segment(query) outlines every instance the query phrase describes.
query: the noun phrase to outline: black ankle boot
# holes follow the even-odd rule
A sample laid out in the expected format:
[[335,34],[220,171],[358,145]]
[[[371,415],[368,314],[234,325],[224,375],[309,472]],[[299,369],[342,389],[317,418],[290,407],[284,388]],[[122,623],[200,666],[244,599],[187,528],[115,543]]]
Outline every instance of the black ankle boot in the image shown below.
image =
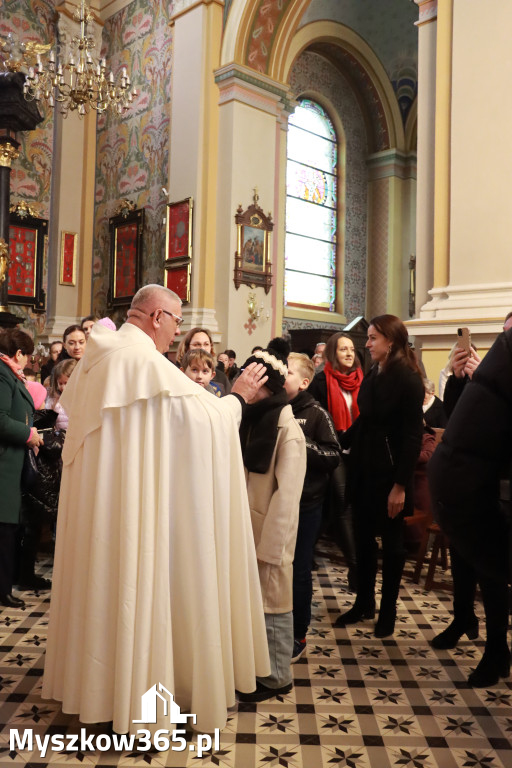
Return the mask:
[[339,628],[343,628],[348,625],[357,623],[365,619],[373,619],[375,615],[375,606],[374,604],[364,607],[357,604],[357,601],[353,607],[346,612],[340,615],[336,620],[333,627]]
[[348,579],[348,587],[349,591],[353,592],[357,592],[357,575],[355,566],[349,566],[347,575]]
[[499,652],[491,648],[486,648],[481,660],[475,669],[468,677],[468,683],[470,686],[480,688],[493,686],[499,682],[500,678],[508,678],[510,674],[510,652],[508,646],[504,645]]
[[445,630],[434,637],[431,641],[431,646],[437,649],[451,649],[456,647],[461,637],[466,634],[469,640],[473,640],[478,637],[479,631],[478,619],[476,615],[462,625],[454,619],[451,623]]
[[383,612],[381,608],[379,612],[379,618],[375,625],[374,634],[375,638],[384,638],[393,634],[394,632],[396,617],[396,610]]

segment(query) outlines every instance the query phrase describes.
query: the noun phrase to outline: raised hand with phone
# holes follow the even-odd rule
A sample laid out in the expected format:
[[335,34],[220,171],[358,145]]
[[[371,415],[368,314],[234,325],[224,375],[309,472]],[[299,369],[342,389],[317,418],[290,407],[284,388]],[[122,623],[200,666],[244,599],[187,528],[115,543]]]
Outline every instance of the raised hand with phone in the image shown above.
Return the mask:
[[471,379],[474,372],[480,363],[481,359],[474,348],[471,344],[471,336],[468,328],[459,328],[457,332],[457,346],[452,357],[452,365],[453,373],[456,378],[463,378],[467,375]]

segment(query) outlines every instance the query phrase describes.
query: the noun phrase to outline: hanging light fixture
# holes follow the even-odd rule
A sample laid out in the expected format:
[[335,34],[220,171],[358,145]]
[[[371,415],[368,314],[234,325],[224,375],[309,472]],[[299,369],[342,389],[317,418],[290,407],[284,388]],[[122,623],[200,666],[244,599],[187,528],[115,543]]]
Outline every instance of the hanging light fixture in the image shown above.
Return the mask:
[[94,18],[85,0],[81,0],[80,7],[75,9],[74,18],[80,25],[80,34],[71,40],[67,61],[58,56],[51,50],[47,60],[43,62],[42,55],[38,54],[35,66],[30,66],[24,84],[25,99],[46,102],[52,107],[58,106],[60,112],[66,117],[68,113],[76,111],[79,116],[85,116],[92,109],[100,113],[110,110],[120,115],[129,108],[137,94],[136,90],[131,88],[131,82],[125,66],[117,83],[111,70],[107,75],[106,58],[99,60],[92,58],[91,51],[95,46],[93,37],[87,34],[87,26]]

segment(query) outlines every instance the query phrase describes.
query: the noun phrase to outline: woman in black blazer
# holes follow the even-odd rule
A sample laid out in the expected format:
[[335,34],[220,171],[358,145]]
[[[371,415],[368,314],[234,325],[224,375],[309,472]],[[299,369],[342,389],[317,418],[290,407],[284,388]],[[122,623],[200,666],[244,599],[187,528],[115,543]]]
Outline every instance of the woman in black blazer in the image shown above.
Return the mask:
[[358,593],[354,606],[336,620],[335,626],[341,627],[375,616],[375,584],[377,565],[377,535],[382,539],[382,594],[378,621],[375,626],[375,637],[385,637],[393,634],[396,616],[396,605],[405,558],[404,537],[404,516],[413,512],[413,474],[420,451],[423,431],[423,380],[415,355],[409,345],[407,330],[399,318],[392,315],[382,315],[370,320],[367,345],[374,365],[362,382],[358,397],[359,417],[341,438],[342,448],[350,447],[350,467],[347,493],[352,503],[356,546]]

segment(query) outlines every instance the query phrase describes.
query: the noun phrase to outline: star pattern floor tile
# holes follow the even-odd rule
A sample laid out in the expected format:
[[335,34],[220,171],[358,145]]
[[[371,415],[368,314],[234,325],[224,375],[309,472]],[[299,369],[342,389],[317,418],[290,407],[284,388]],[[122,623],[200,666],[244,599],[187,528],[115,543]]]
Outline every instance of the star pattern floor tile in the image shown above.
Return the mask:
[[[43,758],[37,749],[10,748],[9,729],[31,728],[42,737],[56,733],[74,733],[82,726],[77,719],[62,713],[59,704],[41,700],[40,691],[48,620],[49,592],[25,592],[26,609],[0,609],[0,767],[44,768],[48,766],[142,768],[394,768],[509,768],[512,764],[512,677],[489,689],[471,689],[465,680],[478,661],[484,645],[483,628],[477,641],[462,640],[457,648],[441,652],[431,648],[428,641],[451,621],[451,601],[448,571],[436,589],[428,592],[411,581],[413,564],[408,562],[400,597],[395,635],[381,641],[373,636],[373,620],[341,629],[332,626],[339,613],[352,605],[354,597],[348,590],[346,570],[337,553],[325,543],[317,554],[318,569],[314,574],[313,616],[305,655],[293,666],[294,688],[290,693],[259,704],[241,704],[229,713],[227,725],[220,735],[220,746],[199,757],[189,737],[184,751],[151,752],[77,751],[50,752]],[[39,562],[40,574],[51,577],[51,557]],[[477,613],[482,617],[482,606],[477,604]],[[95,733],[108,732],[97,726]]]

